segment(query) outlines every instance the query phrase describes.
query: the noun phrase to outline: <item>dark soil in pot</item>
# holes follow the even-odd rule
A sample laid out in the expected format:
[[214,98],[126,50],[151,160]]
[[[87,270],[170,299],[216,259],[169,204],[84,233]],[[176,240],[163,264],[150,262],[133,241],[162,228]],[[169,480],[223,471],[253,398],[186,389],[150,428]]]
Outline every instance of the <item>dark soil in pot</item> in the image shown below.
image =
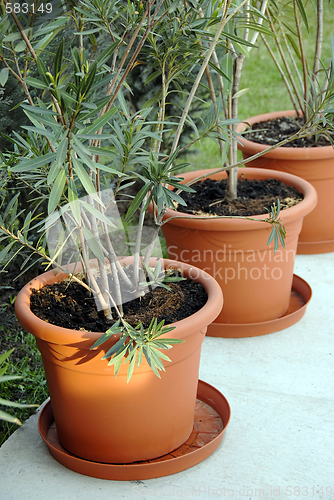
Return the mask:
[[[274,145],[286,139],[292,135],[298,132],[305,122],[306,121],[302,118],[281,117],[272,120],[262,121],[252,125],[251,130],[244,135],[245,139],[257,143],[269,145]],[[298,148],[330,146],[330,142],[323,136],[317,136],[313,135],[313,136],[301,138],[288,143],[283,147],[293,147]]]
[[[87,290],[77,283],[64,281],[53,285],[47,285],[39,290],[33,290],[31,297],[31,311],[37,316],[45,321],[61,327],[78,330],[82,329],[88,331],[101,332],[105,331],[111,326],[113,322],[106,322],[102,311],[98,311],[96,307],[94,297],[87,295]],[[127,302],[123,305],[124,313],[124,320],[135,327],[141,321],[144,327],[148,327],[153,318],[157,318],[158,322],[165,319],[165,324],[170,324],[192,315],[204,306],[207,301],[207,294],[204,288],[200,283],[188,279],[173,283],[166,283],[170,290],[158,286],[141,297]],[[174,271],[174,275],[179,275],[178,271]],[[117,320],[117,313],[113,315]]]
[[289,186],[276,179],[259,180],[241,179],[238,182],[238,198],[235,200],[227,200],[228,188],[228,182],[225,178],[219,181],[210,179],[206,179],[190,186],[197,192],[193,193],[184,192],[180,194],[187,204],[186,207],[179,205],[177,210],[185,213],[201,215],[206,214],[224,216],[249,216],[265,214],[269,211],[274,202],[277,206],[277,199],[279,198],[282,209],[290,207],[298,203],[303,199],[303,195],[296,190],[293,186]]

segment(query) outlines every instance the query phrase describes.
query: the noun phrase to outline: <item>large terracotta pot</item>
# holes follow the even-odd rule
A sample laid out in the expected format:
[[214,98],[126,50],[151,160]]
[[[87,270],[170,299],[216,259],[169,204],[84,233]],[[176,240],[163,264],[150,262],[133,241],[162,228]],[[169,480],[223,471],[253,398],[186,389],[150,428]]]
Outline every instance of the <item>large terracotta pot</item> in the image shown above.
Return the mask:
[[[297,253],[305,254],[334,252],[334,150],[332,146],[308,148],[298,148],[280,147],[248,163],[247,166],[277,170],[299,176],[311,183],[316,189],[318,196],[318,202],[316,208],[309,214],[305,218],[299,238]],[[244,158],[248,158],[270,147],[250,141],[245,138],[241,138],[238,147],[242,152]],[[261,121],[266,121],[285,116],[295,116],[295,111],[282,111],[260,115],[244,120],[252,125]],[[238,126],[238,133],[242,132],[248,125],[241,122]]]
[[[293,275],[293,270],[297,243],[304,216],[314,208],[317,198],[315,189],[305,180],[285,173],[253,168],[241,168],[238,175],[251,179],[261,179],[274,178],[282,180],[285,184],[295,186],[305,197],[299,204],[280,212],[280,216],[286,229],[285,250],[281,246],[274,255],[273,244],[266,246],[272,227],[266,223],[239,219],[219,218],[201,219],[200,216],[185,214],[171,210],[166,211],[165,220],[171,217],[186,216],[188,219],[178,218],[168,221],[162,228],[166,239],[169,257],[197,266],[211,274],[220,284],[224,294],[224,307],[215,322],[225,324],[234,324],[257,323],[271,320],[285,314],[289,304]],[[209,171],[202,170],[181,174],[185,183]],[[213,179],[227,178],[226,171],[215,175],[209,175]],[[255,217],[263,220],[268,214]]]
[[183,343],[175,345],[168,353],[172,362],[164,362],[166,371],[161,373],[161,380],[153,373],[144,359],[139,369],[135,368],[131,381],[127,383],[127,364],[122,366],[116,379],[114,370],[102,356],[117,340],[119,336],[110,340],[109,346],[90,352],[90,348],[102,333],[66,329],[44,322],[30,311],[31,288],[39,289],[45,285],[60,281],[66,277],[66,273],[52,270],[39,276],[26,285],[20,292],[15,303],[16,315],[21,325],[35,336],[42,355],[59,440],[63,447],[76,456],[92,461],[108,463],[127,463],[159,457],[177,448],[187,440],[193,427],[201,346],[208,326],[218,315],[222,307],[222,293],[218,284],[207,274],[186,264],[165,259],[165,267],[181,268],[186,276],[192,277],[203,284],[208,294],[208,300],[203,308],[190,317],[173,324],[176,328],[164,336],[183,339]]

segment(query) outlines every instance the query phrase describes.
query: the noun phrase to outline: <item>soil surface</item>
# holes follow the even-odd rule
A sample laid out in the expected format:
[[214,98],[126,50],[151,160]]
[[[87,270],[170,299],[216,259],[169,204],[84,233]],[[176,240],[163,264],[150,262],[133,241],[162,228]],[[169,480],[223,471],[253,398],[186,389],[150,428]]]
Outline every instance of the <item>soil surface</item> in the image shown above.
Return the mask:
[[[66,328],[98,332],[104,332],[114,323],[105,321],[103,311],[98,311],[96,307],[94,297],[90,296],[86,289],[78,283],[72,282],[62,282],[52,285],[46,285],[40,290],[33,290],[31,297],[31,311],[40,318],[52,324]],[[135,327],[141,321],[144,327],[148,327],[153,318],[157,318],[158,322],[165,319],[165,325],[181,320],[193,314],[204,306],[207,301],[207,293],[200,283],[187,279],[182,281],[167,284],[169,291],[161,287],[157,287],[147,293],[142,297],[127,302],[123,305],[124,313],[124,320]],[[179,271],[174,271],[173,276],[180,276]],[[117,315],[114,310],[113,315],[117,320]]]
[[293,186],[288,186],[276,179],[258,180],[241,179],[238,182],[238,198],[235,200],[227,200],[228,186],[228,181],[224,179],[220,181],[210,179],[206,179],[190,186],[197,192],[193,193],[181,193],[180,195],[187,203],[186,207],[179,205],[178,210],[182,212],[198,215],[241,216],[247,216],[267,214],[274,202],[277,206],[277,199],[280,198],[281,209],[288,208],[298,203],[303,199],[303,195],[296,190]]
[[[273,120],[258,122],[251,127],[251,131],[244,135],[245,139],[258,143],[269,145],[273,145],[277,144],[283,140],[298,132],[305,122],[303,118],[282,117]],[[301,138],[288,143],[283,147],[296,147],[300,148],[311,147],[319,147],[332,145],[324,136],[314,136]]]

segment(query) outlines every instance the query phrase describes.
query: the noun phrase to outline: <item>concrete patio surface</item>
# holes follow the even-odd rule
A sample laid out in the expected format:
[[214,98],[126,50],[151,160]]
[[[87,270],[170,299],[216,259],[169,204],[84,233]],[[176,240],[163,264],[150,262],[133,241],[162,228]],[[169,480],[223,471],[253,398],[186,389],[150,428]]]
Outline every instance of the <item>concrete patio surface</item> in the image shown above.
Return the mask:
[[39,435],[37,427],[38,415],[34,415],[6,441],[0,450],[0,500],[89,500],[169,498],[173,499],[188,498],[233,498],[237,500],[275,499],[334,499],[334,253],[319,255],[301,255],[296,258],[295,272],[312,286],[313,296],[304,316],[297,324],[282,331],[261,337],[235,339],[205,338],[202,351],[200,378],[213,385],[225,395],[231,406],[231,420],[220,447],[205,461],[185,471],[166,477],[142,481],[107,481],[84,476],[66,469],[53,458]]

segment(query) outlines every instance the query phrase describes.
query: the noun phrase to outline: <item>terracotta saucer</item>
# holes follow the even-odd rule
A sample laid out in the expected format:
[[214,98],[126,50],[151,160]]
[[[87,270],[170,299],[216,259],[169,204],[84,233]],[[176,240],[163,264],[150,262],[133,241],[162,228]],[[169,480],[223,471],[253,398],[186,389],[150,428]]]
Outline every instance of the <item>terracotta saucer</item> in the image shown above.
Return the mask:
[[39,417],[38,425],[40,434],[47,445],[51,454],[59,463],[76,472],[96,478],[114,480],[138,480],[156,478],[176,473],[194,466],[205,459],[214,452],[221,442],[230,418],[230,407],[228,401],[219,391],[209,384],[199,380],[193,431],[187,441],[180,447],[171,453],[153,460],[128,464],[109,464],[93,462],[76,457],[63,448],[58,439],[57,430],[55,425],[50,401],[44,406]]
[[306,307],[312,296],[312,290],[308,283],[296,275],[294,275],[293,280],[289,306],[286,314],[276,319],[264,322],[258,323],[232,324],[220,323],[213,322],[208,328],[206,336],[226,338],[236,338],[260,336],[276,332],[289,327],[296,323],[302,318],[306,311]]

